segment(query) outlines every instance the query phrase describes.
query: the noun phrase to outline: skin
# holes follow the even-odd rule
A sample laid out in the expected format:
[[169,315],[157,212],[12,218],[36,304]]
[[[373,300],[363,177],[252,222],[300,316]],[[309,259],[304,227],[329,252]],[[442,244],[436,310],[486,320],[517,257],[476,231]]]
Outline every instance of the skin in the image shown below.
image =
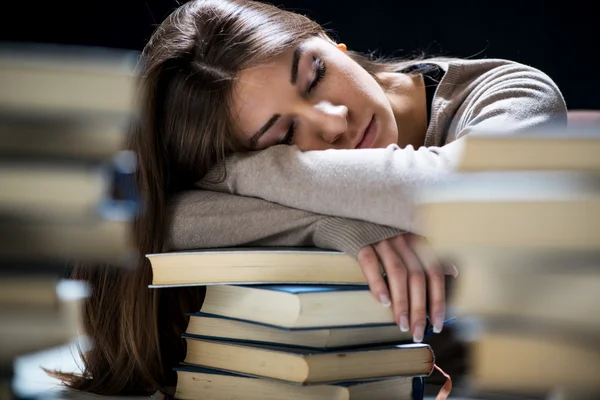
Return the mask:
[[[236,135],[246,150],[260,150],[278,144],[296,145],[301,151],[335,149],[355,149],[359,143],[366,144],[365,132],[371,121],[375,121],[375,133],[368,147],[384,148],[392,144],[419,147],[423,145],[427,128],[426,96],[422,77],[396,73],[385,73],[378,77],[382,85],[345,53],[345,47],[322,38],[315,37],[266,64],[241,72],[236,83],[231,105],[236,121]],[[455,267],[442,267],[424,239],[407,233],[363,248],[358,252],[358,259],[374,296],[386,307],[392,306],[396,321],[402,331],[412,331],[414,341],[422,342],[426,321],[428,295],[430,306],[430,313],[436,334],[442,330],[445,313],[445,291],[444,274],[457,275]],[[381,263],[387,276],[387,284],[380,273]]]

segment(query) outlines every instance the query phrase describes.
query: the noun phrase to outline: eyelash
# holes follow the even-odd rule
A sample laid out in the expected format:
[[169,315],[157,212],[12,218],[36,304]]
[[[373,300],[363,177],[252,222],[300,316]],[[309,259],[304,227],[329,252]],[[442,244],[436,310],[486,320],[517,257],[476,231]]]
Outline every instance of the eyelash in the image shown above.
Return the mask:
[[307,91],[309,93],[321,82],[325,74],[326,70],[326,66],[322,59],[317,59],[315,56],[313,63],[315,66],[315,79],[311,83],[308,88]]
[[[315,66],[315,78],[308,87],[307,92],[310,93],[316,88],[323,79],[325,75],[326,70],[326,66],[323,60],[314,57],[313,63]],[[292,140],[294,135],[295,126],[295,122],[292,122],[289,128],[281,142],[282,144],[291,145]]]
[[295,126],[295,122],[292,122],[289,128],[281,142],[281,144],[290,145],[291,145],[292,140],[294,135]]

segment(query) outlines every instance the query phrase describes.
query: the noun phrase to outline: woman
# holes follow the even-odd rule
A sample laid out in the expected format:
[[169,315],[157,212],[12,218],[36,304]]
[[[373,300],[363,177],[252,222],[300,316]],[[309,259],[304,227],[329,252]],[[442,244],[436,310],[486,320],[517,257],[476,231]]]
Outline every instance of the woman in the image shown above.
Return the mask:
[[[427,310],[437,333],[441,331],[445,310],[444,274],[456,274],[454,268],[441,267],[421,237],[404,232],[422,234],[414,215],[411,185],[443,179],[452,169],[460,150],[460,138],[472,131],[502,125],[516,131],[546,124],[563,123],[566,115],[564,102],[555,84],[539,70],[502,60],[467,61],[451,60],[373,61],[332,41],[318,24],[303,16],[258,2],[227,0],[194,0],[179,7],[160,25],[144,49],[140,67],[142,95],[141,116],[133,130],[131,148],[139,154],[139,186],[147,201],[135,228],[140,265],[132,271],[77,268],[75,277],[91,281],[94,290],[86,308],[85,328],[96,344],[84,357],[85,375],[66,378],[72,388],[104,394],[148,392],[175,384],[171,368],[184,357],[180,335],[187,325],[183,313],[200,308],[202,289],[148,290],[152,272],[143,255],[166,250],[242,245],[313,245],[341,250],[357,256],[374,295],[386,306],[392,306],[400,329],[412,332],[416,341],[422,340]],[[380,273],[382,264],[389,284]]]

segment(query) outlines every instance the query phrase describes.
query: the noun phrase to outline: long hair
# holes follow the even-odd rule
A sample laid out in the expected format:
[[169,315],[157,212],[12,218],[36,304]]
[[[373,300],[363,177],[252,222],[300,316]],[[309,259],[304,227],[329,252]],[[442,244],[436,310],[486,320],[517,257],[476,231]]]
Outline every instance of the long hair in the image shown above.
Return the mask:
[[[129,270],[110,267],[79,266],[74,269],[73,278],[87,281],[93,289],[84,309],[83,329],[93,342],[92,348],[82,354],[83,374],[58,374],[69,388],[105,395],[124,394],[143,394],[159,390],[167,393],[175,383],[176,376],[172,369],[185,357],[185,344],[181,336],[187,325],[186,313],[199,310],[203,300],[204,291],[200,288],[149,289],[152,279],[152,270],[145,255],[162,251],[168,217],[166,213],[167,203],[172,194],[190,187],[237,147],[232,135],[233,119],[228,108],[236,77],[240,71],[267,62],[313,36],[329,37],[321,26],[303,15],[287,11],[266,3],[243,0],[192,0],[175,9],[154,32],[141,54],[139,67],[140,113],[131,131],[129,148],[138,154],[137,185],[144,202],[142,213],[137,217],[133,227],[134,240],[137,247],[137,266]],[[410,63],[374,61],[357,53],[349,53],[357,62],[373,75]]]

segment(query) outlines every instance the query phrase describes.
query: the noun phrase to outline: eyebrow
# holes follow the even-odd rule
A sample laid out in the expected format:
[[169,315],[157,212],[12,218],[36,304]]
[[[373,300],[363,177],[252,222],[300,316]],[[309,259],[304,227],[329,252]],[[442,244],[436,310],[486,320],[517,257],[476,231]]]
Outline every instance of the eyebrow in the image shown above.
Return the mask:
[[300,59],[304,51],[302,47],[303,46],[298,46],[295,50],[293,54],[293,57],[291,69],[291,77],[290,82],[291,80],[292,85],[295,85],[297,80],[298,74],[298,68]]
[[[252,149],[256,148],[256,145],[258,141],[278,120],[281,116],[281,114],[275,114],[270,118],[268,122],[261,127],[257,132],[252,135],[250,141],[250,145]],[[302,46],[299,46],[294,50],[291,68],[291,74],[290,81],[292,85],[296,85],[297,80],[298,76],[299,62],[301,57],[304,52]]]
[[268,122],[261,127],[255,134],[253,134],[250,140],[250,145],[252,149],[256,148],[256,145],[258,141],[265,133],[265,132],[273,126],[281,116],[281,114],[275,114],[270,118]]

